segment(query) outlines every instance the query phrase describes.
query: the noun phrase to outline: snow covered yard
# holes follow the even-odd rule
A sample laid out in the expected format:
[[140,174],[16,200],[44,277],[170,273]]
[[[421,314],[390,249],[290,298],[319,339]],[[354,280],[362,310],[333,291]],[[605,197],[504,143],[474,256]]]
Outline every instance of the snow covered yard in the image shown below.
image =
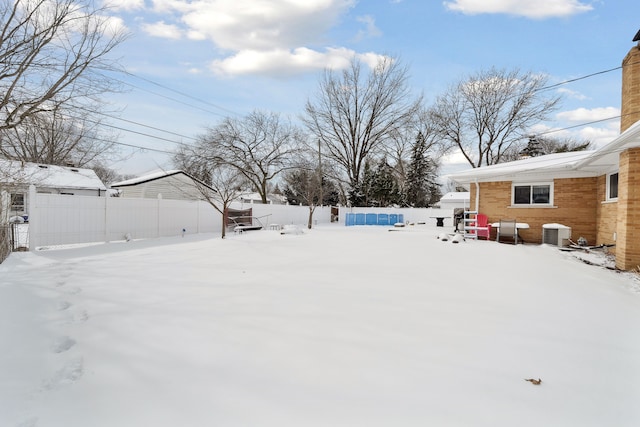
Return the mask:
[[[0,343],[0,425],[25,427],[184,426],[640,426],[640,295],[636,277],[580,262],[574,255],[547,246],[509,245],[483,241],[443,242],[435,237],[443,230],[428,226],[393,233],[382,227],[324,226],[299,235],[265,231],[232,234],[224,242],[214,235],[107,244],[87,247],[13,254],[0,268]],[[524,380],[530,378],[543,379],[539,386]]]

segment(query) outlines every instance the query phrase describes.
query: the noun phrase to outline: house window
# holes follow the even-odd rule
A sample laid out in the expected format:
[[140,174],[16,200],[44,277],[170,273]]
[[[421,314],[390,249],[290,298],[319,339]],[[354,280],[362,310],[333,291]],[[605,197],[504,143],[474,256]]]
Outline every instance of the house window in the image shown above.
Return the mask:
[[618,196],[618,172],[607,175],[607,200],[617,200]]
[[11,210],[14,211],[24,211],[25,209],[25,195],[21,193],[12,193],[10,197],[11,197]]
[[512,194],[513,205],[548,205],[552,204],[552,184],[549,183],[541,184],[519,184],[513,186],[513,196]]

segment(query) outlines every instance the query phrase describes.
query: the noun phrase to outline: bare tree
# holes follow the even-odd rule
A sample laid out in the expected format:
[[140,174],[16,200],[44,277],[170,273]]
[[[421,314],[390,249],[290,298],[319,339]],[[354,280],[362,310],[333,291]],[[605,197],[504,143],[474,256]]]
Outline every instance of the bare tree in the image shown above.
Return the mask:
[[202,155],[201,147],[182,146],[174,157],[174,165],[190,175],[194,181],[201,196],[217,211],[222,215],[222,223],[221,238],[226,238],[226,229],[228,209],[232,202],[242,195],[241,189],[245,181],[245,177],[239,169],[223,161],[208,158]]
[[580,151],[588,150],[592,148],[592,142],[588,140],[584,140],[580,141],[573,138],[563,138],[541,137],[536,137],[535,139],[539,144],[542,154],[558,153]]
[[91,0],[0,0],[0,130],[15,128],[28,118],[45,111],[50,111],[60,104],[70,104],[81,105],[98,94],[114,89],[113,80],[105,77],[102,71],[115,69],[113,63],[107,56],[125,37],[123,30],[107,16],[105,8],[96,6]]
[[460,150],[471,166],[476,167],[498,163],[504,160],[503,156],[524,139],[531,126],[547,119],[549,114],[557,108],[560,100],[558,96],[543,96],[546,79],[543,75],[530,73],[521,73],[517,70],[510,71],[492,69],[480,72],[449,88],[442,96],[438,97],[432,111],[433,122],[439,135],[449,146]]
[[591,149],[592,143],[587,140],[579,141],[572,138],[556,138],[545,136],[540,136],[530,135],[527,143],[523,144],[524,148],[520,145],[515,145],[504,153],[502,157],[502,161],[511,161],[521,159],[525,157],[534,157],[542,155],[567,152],[582,151]]
[[244,178],[260,195],[263,203],[267,203],[268,183],[282,172],[294,167],[294,161],[303,148],[304,136],[301,130],[286,119],[281,118],[279,114],[255,111],[240,119],[234,118],[226,118],[219,125],[209,129],[206,134],[200,137],[195,149],[197,155],[216,164],[225,164],[236,169]]
[[324,205],[328,205],[337,204],[339,200],[338,196],[338,192],[333,182],[324,175],[322,165],[319,161],[315,166],[312,160],[307,159],[306,161],[302,161],[297,169],[287,171],[283,175],[283,179],[285,186],[284,193],[289,203],[306,205],[309,209],[308,222],[307,227],[311,230],[313,222],[313,217],[316,207]]
[[430,111],[421,110],[405,127],[398,129],[391,133],[390,140],[384,147],[384,152],[393,166],[396,178],[401,192],[405,193],[407,189],[406,185],[408,182],[408,168],[413,159],[414,150],[419,137],[421,147],[422,156],[429,156],[432,161],[435,162],[434,167],[438,162],[434,159],[438,159],[445,153],[446,148],[436,132],[434,123],[430,116]]
[[25,117],[21,123],[12,128],[0,130],[0,137],[2,141],[0,145],[0,155],[7,158],[21,161],[59,165],[70,165],[81,167],[99,163],[108,159],[115,153],[115,134],[108,132],[103,126],[103,119],[93,113],[80,110],[74,112],[64,111],[63,106],[57,105],[52,111],[42,112]]
[[313,215],[317,206],[322,205],[322,177],[316,172],[307,168],[288,171],[284,175],[284,180],[286,184],[285,195],[289,200],[301,203],[309,207],[309,211],[307,228],[311,230],[313,221]]
[[210,173],[210,180],[208,184],[209,187],[200,185],[199,188],[206,201],[217,211],[222,215],[221,239],[226,238],[226,229],[228,209],[233,200],[235,200],[240,195],[238,190],[243,180],[243,176],[237,168],[227,164],[221,163],[211,168]]
[[381,61],[368,73],[364,70],[361,62],[354,58],[351,62],[349,68],[340,72],[326,70],[320,81],[315,99],[307,101],[303,121],[314,136],[322,142],[323,156],[337,164],[343,174],[342,178],[352,189],[357,188],[362,177],[365,162],[369,156],[378,152],[391,140],[392,135],[407,125],[418,112],[422,101],[421,97],[412,97],[408,83],[408,70],[396,59],[388,57]]

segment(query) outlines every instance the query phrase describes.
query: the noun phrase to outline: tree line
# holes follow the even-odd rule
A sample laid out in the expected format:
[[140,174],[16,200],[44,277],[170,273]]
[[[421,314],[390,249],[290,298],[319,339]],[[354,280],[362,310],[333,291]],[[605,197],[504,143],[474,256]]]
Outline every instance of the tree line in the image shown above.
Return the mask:
[[[443,156],[458,151],[473,168],[529,156],[589,148],[589,142],[536,137],[530,130],[558,109],[561,97],[545,90],[547,79],[543,74],[491,68],[460,79],[427,105],[422,94],[416,95],[409,82],[409,70],[398,57],[387,56],[372,68],[354,58],[345,70],[326,69],[319,77],[315,92],[310,94],[296,122],[275,112],[255,110],[242,117],[228,117],[202,131],[193,144],[180,146],[173,157],[174,165],[214,188],[220,197],[248,189],[257,192],[265,203],[270,193],[283,193],[289,202],[310,205],[310,221],[315,206],[339,204],[355,206],[431,206],[439,200],[442,190],[437,180]],[[114,155],[117,137],[104,126],[106,114],[102,96],[119,89],[105,73],[119,70],[109,55],[128,35],[114,26],[107,9],[88,0],[0,0],[0,157],[42,163],[95,168],[108,183],[114,172],[105,166]]]

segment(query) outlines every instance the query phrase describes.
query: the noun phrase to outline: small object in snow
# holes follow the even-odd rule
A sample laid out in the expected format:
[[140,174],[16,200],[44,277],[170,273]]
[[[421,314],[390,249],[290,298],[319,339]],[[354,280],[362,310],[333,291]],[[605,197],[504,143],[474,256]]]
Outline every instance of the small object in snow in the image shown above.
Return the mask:
[[579,246],[587,246],[588,242],[587,239],[581,236],[581,237],[578,238],[577,242]]
[[127,242],[129,242],[131,239],[131,235],[130,233],[126,233],[124,237]]
[[303,234],[303,231],[296,225],[284,225],[280,232],[281,235],[291,234],[298,235]]
[[535,379],[531,378],[529,379],[525,379],[525,381],[527,381],[535,385],[540,385],[542,382],[542,380],[538,378],[539,379]]
[[455,234],[451,239],[452,243],[457,243],[464,242],[465,240],[463,236],[459,234]]
[[442,241],[447,241],[449,240],[449,236],[445,233],[442,233],[438,235],[437,238]]

